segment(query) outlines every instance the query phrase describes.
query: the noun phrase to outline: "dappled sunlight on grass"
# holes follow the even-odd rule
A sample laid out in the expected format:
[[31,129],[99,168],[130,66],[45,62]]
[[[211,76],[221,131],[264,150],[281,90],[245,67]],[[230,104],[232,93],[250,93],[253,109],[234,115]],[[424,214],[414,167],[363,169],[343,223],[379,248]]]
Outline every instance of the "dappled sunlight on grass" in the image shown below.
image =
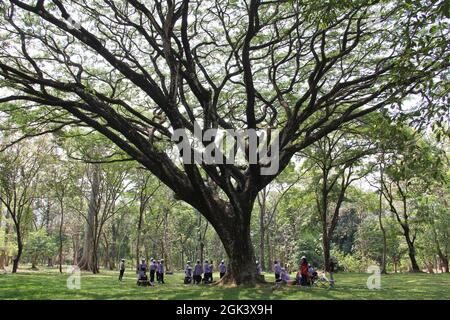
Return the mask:
[[[363,299],[450,299],[450,274],[444,274],[433,275],[427,274],[398,274],[382,275],[381,290],[367,290],[366,283],[368,274],[354,274],[344,273],[336,274],[336,287],[332,289],[320,288],[288,287],[284,286],[274,289],[272,285],[262,286],[254,288],[241,288],[225,286],[205,285],[194,286],[182,284],[183,274],[166,275],[166,285],[158,285],[154,287],[136,287],[136,275],[128,271],[122,283],[117,281],[117,272],[105,271],[97,275],[83,272],[81,276],[81,290],[69,290],[66,285],[68,275],[59,273],[54,269],[43,269],[39,271],[22,270],[17,274],[6,274],[0,275],[0,299],[97,299],[130,300],[142,299],[163,300],[173,299],[182,300],[207,300],[211,299],[224,300],[242,300],[251,299],[276,300]],[[268,281],[273,281],[272,275],[267,275]]]

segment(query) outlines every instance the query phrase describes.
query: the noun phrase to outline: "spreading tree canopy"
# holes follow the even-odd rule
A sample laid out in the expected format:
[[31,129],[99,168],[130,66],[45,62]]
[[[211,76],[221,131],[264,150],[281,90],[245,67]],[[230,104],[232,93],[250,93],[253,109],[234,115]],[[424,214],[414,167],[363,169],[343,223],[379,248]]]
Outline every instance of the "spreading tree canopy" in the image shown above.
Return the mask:
[[137,161],[173,190],[178,198],[187,202],[201,212],[216,230],[224,245],[230,260],[228,275],[225,280],[240,284],[257,282],[254,253],[250,238],[250,222],[253,205],[259,191],[269,184],[277,175],[261,175],[261,162],[249,165],[200,163],[181,164],[171,157],[172,131],[181,128],[193,133],[196,122],[203,128],[274,130],[279,138],[279,173],[285,168],[296,153],[343,125],[373,111],[398,106],[409,96],[427,96],[443,76],[448,65],[447,30],[440,1],[385,1],[349,0],[345,1],[197,0],[131,0],[125,1],[103,0],[34,0],[28,1],[10,0],[1,2],[0,39],[0,95],[1,111],[18,120],[25,136],[60,131],[72,126],[88,127],[106,136],[130,159]]

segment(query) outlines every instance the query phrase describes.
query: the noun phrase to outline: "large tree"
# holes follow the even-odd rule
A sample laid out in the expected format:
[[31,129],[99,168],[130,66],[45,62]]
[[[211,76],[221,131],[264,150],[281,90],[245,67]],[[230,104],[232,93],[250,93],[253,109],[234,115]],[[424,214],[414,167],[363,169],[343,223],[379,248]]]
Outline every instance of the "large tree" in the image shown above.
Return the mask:
[[[229,271],[225,281],[240,283],[255,283],[254,252],[250,237],[251,213],[257,194],[278,175],[261,175],[262,164],[241,165],[209,163],[179,164],[169,157],[173,129],[184,129],[193,133],[196,122],[204,129],[279,129],[279,173],[287,166],[293,155],[346,123],[373,111],[397,103],[410,94],[427,94],[435,79],[448,67],[446,29],[440,20],[441,6],[433,1],[400,2],[396,1],[290,1],[250,0],[234,1],[144,0],[28,1],[10,0],[2,4],[0,62],[0,74],[3,108],[8,114],[31,110],[26,136],[61,130],[67,125],[86,125],[105,135],[127,155],[141,164],[175,192],[176,196],[196,208],[211,224],[220,236],[230,260]],[[434,31],[431,37],[427,34],[431,27]]]

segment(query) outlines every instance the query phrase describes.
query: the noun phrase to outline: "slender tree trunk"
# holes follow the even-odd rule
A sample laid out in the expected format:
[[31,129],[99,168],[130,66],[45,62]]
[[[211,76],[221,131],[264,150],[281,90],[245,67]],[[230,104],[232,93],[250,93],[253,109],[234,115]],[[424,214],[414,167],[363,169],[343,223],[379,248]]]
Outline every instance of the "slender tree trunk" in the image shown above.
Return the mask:
[[73,257],[73,265],[78,265],[79,250],[79,246],[80,238],[79,240],[79,235],[77,232],[72,238]]
[[322,236],[322,242],[324,258],[324,270],[327,272],[331,271],[330,270],[330,256],[331,258],[330,251],[330,240],[329,238],[326,234]]
[[[5,269],[6,257],[6,250],[2,249],[0,249],[0,270],[4,270]],[[3,213],[2,206],[2,202],[0,202],[0,228],[2,225]],[[6,248],[7,242],[6,238],[7,238],[5,233],[4,242],[5,243],[0,243],[0,247]]]
[[0,270],[4,270],[5,269],[6,255],[5,250],[0,250]]
[[444,255],[443,251],[442,251],[438,238],[438,236],[434,222],[432,218],[430,221],[430,223],[432,227],[433,234],[433,238],[435,243],[437,253],[440,260],[440,265],[444,267],[445,268],[445,272],[448,273],[450,271],[448,270],[449,264],[448,257]]
[[139,270],[140,258],[140,243],[142,228],[143,216],[145,211],[143,207],[142,198],[141,200],[139,216],[137,232],[136,245],[135,253],[136,257],[136,272],[137,274]]
[[421,272],[421,271],[416,259],[416,254],[414,245],[414,241],[411,239],[410,232],[410,228],[408,222],[407,205],[407,201],[405,195],[402,200],[403,202],[403,210],[404,222],[401,224],[406,242],[407,242],[408,250],[408,255],[410,259],[411,263],[411,271],[414,272]]
[[[0,270],[4,270],[5,268],[6,252],[4,249],[0,249]],[[0,228],[2,225],[3,213],[2,206],[2,202],[0,202]],[[6,248],[6,237],[5,235],[4,242],[5,243],[0,243],[0,247],[2,247]]]
[[411,263],[411,271],[414,272],[421,272],[420,268],[417,262],[416,257],[414,245],[409,236],[409,231],[405,231],[405,237],[408,247],[408,255],[410,259]]
[[64,210],[63,201],[60,202],[61,216],[59,230],[59,272],[62,273],[63,253],[63,235],[64,215]]
[[272,247],[271,242],[271,237],[269,233],[266,237],[268,256],[268,261],[267,268],[262,270],[265,270],[263,271],[270,269],[270,267],[273,263]]
[[384,170],[383,169],[384,157],[384,153],[382,153],[382,161],[380,164],[380,180],[381,182],[379,200],[379,213],[378,215],[379,225],[382,232],[383,240],[383,251],[382,255],[381,272],[383,274],[387,274],[386,266],[387,248],[387,240],[386,233],[382,220],[382,203],[383,195],[381,190],[382,190],[384,184],[383,179]]
[[21,233],[17,225],[16,227],[17,237],[17,241],[18,249],[17,254],[13,260],[13,264],[12,273],[17,273],[19,265],[19,262],[23,252],[23,245]]
[[116,268],[115,264],[117,260],[117,232],[115,224],[113,222],[112,227],[112,238],[110,254],[110,268],[111,270],[115,270]]
[[266,208],[266,196],[265,189],[262,191],[264,192],[262,201],[260,201],[260,206],[259,225],[260,233],[259,254],[259,260],[262,270],[266,270],[265,261],[265,222],[264,220]]

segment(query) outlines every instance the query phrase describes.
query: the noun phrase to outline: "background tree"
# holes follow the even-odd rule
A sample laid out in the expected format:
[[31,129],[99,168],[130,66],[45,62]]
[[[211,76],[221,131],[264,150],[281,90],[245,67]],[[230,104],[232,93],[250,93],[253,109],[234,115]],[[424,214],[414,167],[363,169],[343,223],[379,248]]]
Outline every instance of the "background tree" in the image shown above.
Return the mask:
[[24,239],[31,226],[33,215],[32,210],[35,193],[37,189],[38,175],[45,161],[44,156],[49,151],[41,139],[41,145],[38,151],[37,145],[32,145],[24,143],[18,144],[5,151],[0,154],[0,200],[11,218],[13,222],[17,243],[17,252],[13,261],[13,274],[17,271],[24,247]]
[[417,262],[416,255],[415,242],[417,235],[417,231],[413,226],[421,221],[415,212],[417,209],[417,202],[410,199],[426,191],[434,179],[440,179],[442,174],[441,165],[441,159],[439,153],[425,141],[421,141],[416,135],[406,128],[397,135],[397,150],[386,159],[386,179],[383,180],[383,187],[382,192],[389,205],[390,210],[393,214],[401,227],[404,238],[408,246],[408,253],[411,263],[411,270],[414,272],[419,272],[420,268]]
[[324,270],[329,271],[331,243],[335,229],[337,225],[341,208],[346,199],[346,193],[351,184],[357,180],[362,179],[370,170],[362,166],[362,159],[375,152],[376,150],[370,140],[364,137],[363,132],[358,132],[358,127],[349,127],[342,130],[333,132],[315,143],[305,150],[304,153],[308,160],[307,165],[314,164],[312,187],[316,195],[316,208],[322,229],[322,242],[324,258]]
[[48,236],[46,230],[40,229],[29,234],[26,241],[25,246],[24,254],[31,260],[32,265],[32,269],[37,269],[38,261],[46,258],[53,255],[57,252],[57,246],[51,237]]

